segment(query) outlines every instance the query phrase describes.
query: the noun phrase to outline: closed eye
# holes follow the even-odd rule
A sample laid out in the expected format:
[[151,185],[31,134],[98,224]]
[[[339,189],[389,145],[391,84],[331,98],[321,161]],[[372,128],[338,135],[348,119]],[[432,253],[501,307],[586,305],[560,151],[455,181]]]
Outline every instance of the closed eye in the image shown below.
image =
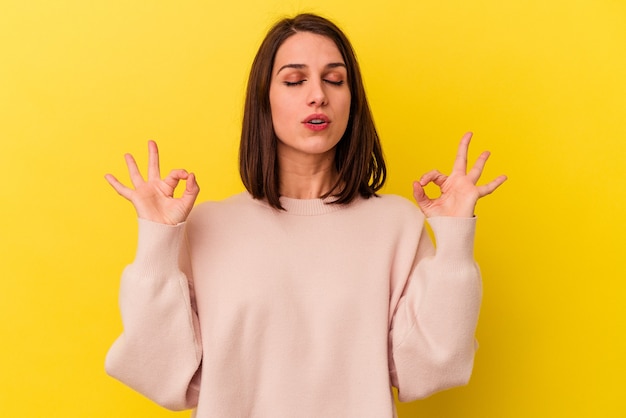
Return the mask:
[[[296,82],[284,81],[283,83],[284,85],[289,87],[302,85],[307,80],[303,79],[304,80],[294,81]],[[344,84],[344,80],[336,81],[326,79],[322,80],[326,83],[336,86],[340,86]]]
[[284,81],[283,84],[288,87],[301,85],[307,80],[301,80],[294,82]]

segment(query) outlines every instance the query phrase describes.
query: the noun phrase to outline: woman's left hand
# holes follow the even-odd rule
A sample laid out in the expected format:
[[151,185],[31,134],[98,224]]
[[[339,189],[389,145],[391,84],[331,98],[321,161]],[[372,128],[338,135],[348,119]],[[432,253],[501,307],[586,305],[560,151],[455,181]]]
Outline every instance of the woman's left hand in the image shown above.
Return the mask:
[[[479,199],[495,191],[507,178],[504,174],[484,185],[476,186],[490,153],[486,151],[481,154],[471,169],[467,173],[467,158],[469,146],[473,133],[468,132],[461,139],[452,172],[448,177],[437,170],[431,171],[423,175],[419,181],[413,183],[413,193],[415,200],[426,217],[444,216],[455,217],[473,217],[475,206]],[[429,198],[424,191],[424,187],[431,182],[435,184],[441,189],[441,195],[434,199]]]

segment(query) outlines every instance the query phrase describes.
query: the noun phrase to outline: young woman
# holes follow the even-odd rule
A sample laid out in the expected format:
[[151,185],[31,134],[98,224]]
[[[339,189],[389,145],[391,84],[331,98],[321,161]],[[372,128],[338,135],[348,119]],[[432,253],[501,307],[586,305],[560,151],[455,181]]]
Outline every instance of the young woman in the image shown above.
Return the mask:
[[[120,300],[124,331],[107,354],[106,367],[109,374],[170,409],[195,408],[196,417],[395,417],[392,386],[398,387],[400,401],[413,400],[468,381],[473,365],[476,326],[481,298],[480,273],[473,259],[474,209],[477,199],[494,191],[505,179],[504,175],[482,186],[476,186],[489,153],[483,153],[468,173],[466,159],[471,133],[462,138],[451,175],[432,171],[413,184],[418,207],[399,196],[375,194],[384,184],[386,169],[355,56],[345,36],[331,21],[305,13],[277,23],[266,36],[253,63],[248,85],[240,150],[240,172],[247,191],[220,202],[205,202],[192,209],[199,187],[193,174],[178,169],[161,179],[157,146],[150,141],[147,179],[143,178],[131,155],[125,156],[133,188],[126,187],[110,175],[105,176],[114,189],[133,204],[139,217],[139,238],[136,259],[123,272]],[[431,200],[422,189],[431,181],[441,188],[441,196]],[[435,233],[436,251],[425,229],[425,217]],[[172,197],[181,180],[186,183],[182,198]]]

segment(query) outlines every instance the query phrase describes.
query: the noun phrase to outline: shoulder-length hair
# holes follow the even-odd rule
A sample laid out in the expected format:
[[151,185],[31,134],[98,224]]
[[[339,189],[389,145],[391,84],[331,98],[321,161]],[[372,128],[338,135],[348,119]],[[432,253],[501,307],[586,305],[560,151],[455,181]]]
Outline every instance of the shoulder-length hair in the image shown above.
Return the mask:
[[351,95],[350,115],[346,130],[336,147],[334,164],[339,175],[337,183],[333,187],[323,198],[333,196],[332,203],[339,204],[348,204],[359,195],[365,198],[373,197],[384,184],[386,177],[386,168],[379,139],[367,100],[360,70],[353,48],[344,33],[334,24],[325,18],[312,14],[300,14],[292,18],[286,18],[277,22],[266,35],[254,59],[249,76],[245,103],[239,155],[240,174],[244,185],[250,194],[257,199],[266,199],[269,205],[277,209],[284,209],[280,203],[278,156],[277,155],[277,139],[273,126],[269,95],[272,72],[277,51],[286,39],[299,32],[308,32],[327,37],[333,41],[341,54],[346,66],[348,83]]

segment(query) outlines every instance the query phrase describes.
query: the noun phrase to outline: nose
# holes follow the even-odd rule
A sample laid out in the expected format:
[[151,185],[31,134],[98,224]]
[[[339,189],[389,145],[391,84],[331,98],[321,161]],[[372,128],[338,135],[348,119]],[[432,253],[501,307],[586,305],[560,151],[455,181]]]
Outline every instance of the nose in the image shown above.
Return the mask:
[[311,106],[325,106],[328,101],[327,96],[325,91],[325,87],[322,80],[321,81],[308,83],[310,88],[308,92],[307,99],[307,103]]

